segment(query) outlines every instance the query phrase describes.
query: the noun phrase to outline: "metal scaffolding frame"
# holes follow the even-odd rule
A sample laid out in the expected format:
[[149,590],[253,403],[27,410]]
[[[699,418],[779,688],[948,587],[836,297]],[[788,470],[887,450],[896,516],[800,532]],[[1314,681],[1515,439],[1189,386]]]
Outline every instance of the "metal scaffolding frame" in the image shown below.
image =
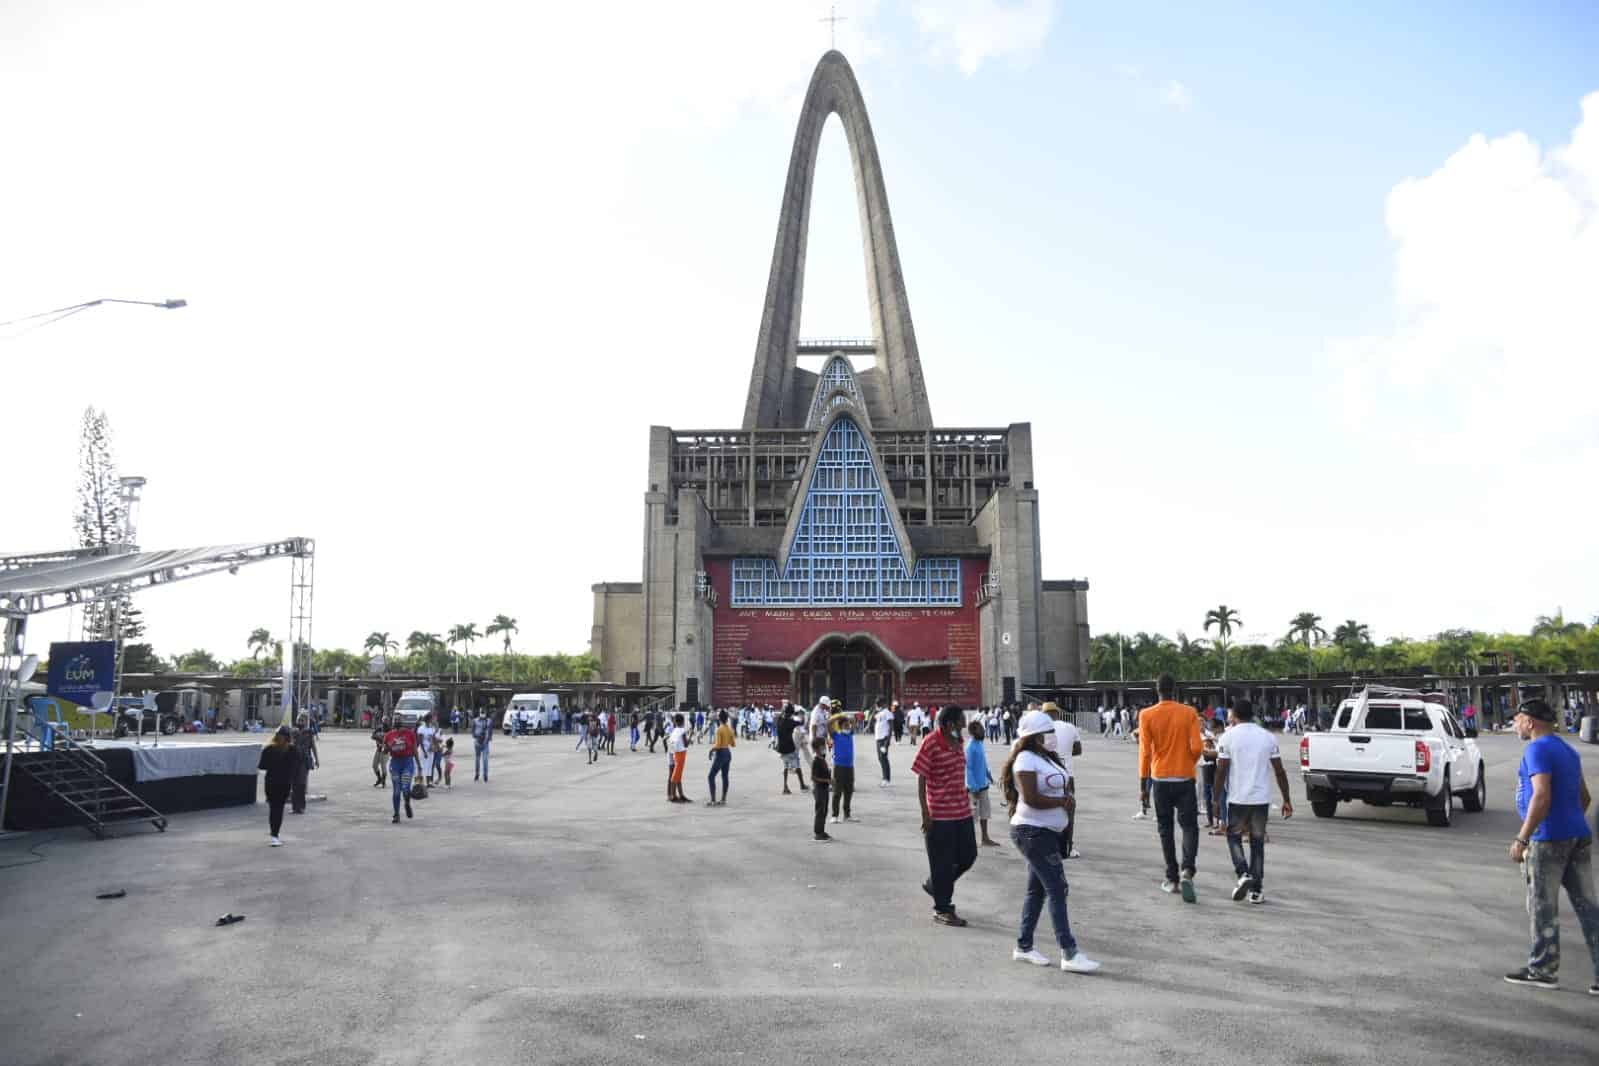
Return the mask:
[[[146,552],[93,549],[85,553],[42,553],[37,558],[54,560],[0,570],[0,617],[22,617],[104,600],[124,584],[131,592],[243,567],[280,558],[293,558],[314,554],[314,540],[297,537],[274,541],[167,551]],[[7,561],[29,557],[15,555],[3,557]]]
[[[311,700],[312,648],[312,615],[314,584],[314,551],[292,557],[291,565],[289,631],[290,639],[287,660],[294,682],[284,686],[285,710],[291,706],[308,707]],[[302,653],[307,661],[301,663]]]
[[[8,798],[20,686],[11,682],[16,663],[22,662],[28,620],[32,615],[103,601],[119,595],[225,571],[235,573],[242,567],[285,557],[296,562],[291,578],[291,629],[304,636],[304,647],[309,657],[314,539],[298,537],[274,541],[167,551],[139,552],[125,545],[114,548],[76,549],[57,552],[0,554],[0,619],[4,619],[4,643],[0,658],[0,721],[5,723],[5,764],[0,779],[0,819]],[[285,693],[298,691],[292,671],[283,684]],[[309,691],[309,661],[305,669],[305,691]],[[293,672],[295,665],[292,653],[286,662]]]

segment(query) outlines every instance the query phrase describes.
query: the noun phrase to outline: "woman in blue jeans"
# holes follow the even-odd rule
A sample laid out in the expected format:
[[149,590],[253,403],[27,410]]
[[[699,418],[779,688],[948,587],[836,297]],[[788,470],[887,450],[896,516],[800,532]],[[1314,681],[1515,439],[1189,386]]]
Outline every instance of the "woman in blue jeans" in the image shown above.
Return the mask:
[[1023,715],[1018,725],[1019,739],[1001,774],[1002,789],[1012,810],[1011,839],[1027,862],[1029,873],[1013,960],[1043,966],[1051,965],[1050,959],[1033,947],[1033,935],[1046,902],[1062,954],[1061,970],[1084,974],[1098,972],[1100,964],[1081,953],[1069,925],[1063,855],[1064,837],[1075,803],[1067,788],[1069,775],[1055,751],[1056,739],[1053,720],[1043,711],[1031,711]]
[[[718,711],[717,716],[717,724],[709,753],[711,764],[708,779],[710,794],[709,806],[725,806],[728,789],[729,771],[733,748],[736,744],[736,735],[729,723],[729,717],[726,711]],[[716,790],[716,779],[719,774],[722,781],[722,798],[718,801]]]

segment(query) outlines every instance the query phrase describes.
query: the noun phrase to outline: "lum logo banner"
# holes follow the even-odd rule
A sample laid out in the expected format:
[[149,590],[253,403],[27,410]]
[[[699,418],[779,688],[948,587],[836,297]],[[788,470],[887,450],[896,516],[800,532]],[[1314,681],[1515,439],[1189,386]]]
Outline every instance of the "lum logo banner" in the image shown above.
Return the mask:
[[111,692],[114,681],[116,649],[114,641],[96,641],[92,642],[59,642],[51,644],[47,685],[47,693],[82,706],[89,706],[94,692]]

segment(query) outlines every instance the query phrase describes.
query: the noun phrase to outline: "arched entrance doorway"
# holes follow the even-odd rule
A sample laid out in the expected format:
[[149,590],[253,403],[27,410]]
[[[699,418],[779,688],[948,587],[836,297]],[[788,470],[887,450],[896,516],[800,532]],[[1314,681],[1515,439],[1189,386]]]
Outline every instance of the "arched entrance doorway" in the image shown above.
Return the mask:
[[840,700],[844,708],[853,711],[870,707],[879,696],[891,700],[895,698],[897,677],[896,670],[875,644],[868,640],[833,640],[822,645],[796,670],[795,681],[798,701],[805,706],[812,706],[823,695]]

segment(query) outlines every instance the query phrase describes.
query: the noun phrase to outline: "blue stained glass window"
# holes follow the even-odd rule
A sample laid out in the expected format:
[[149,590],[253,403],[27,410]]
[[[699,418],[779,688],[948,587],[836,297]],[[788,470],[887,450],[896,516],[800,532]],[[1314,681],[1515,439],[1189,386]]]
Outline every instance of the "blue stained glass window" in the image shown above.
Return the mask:
[[780,573],[774,560],[767,558],[734,558],[732,570],[732,605],[736,607],[791,605],[959,606],[961,602],[960,561],[956,558],[922,558],[908,574],[884,493],[876,475],[866,437],[852,419],[845,417],[833,424],[818,456],[800,516],[787,568]]

